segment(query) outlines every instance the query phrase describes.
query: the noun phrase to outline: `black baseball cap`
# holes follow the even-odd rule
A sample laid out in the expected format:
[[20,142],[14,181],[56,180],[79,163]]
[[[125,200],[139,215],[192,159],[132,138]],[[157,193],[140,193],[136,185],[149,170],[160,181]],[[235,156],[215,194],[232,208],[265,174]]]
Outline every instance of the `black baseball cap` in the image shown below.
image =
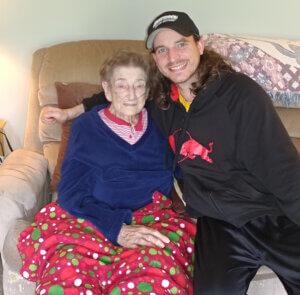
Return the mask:
[[161,14],[154,19],[147,29],[146,48],[152,50],[155,37],[160,31],[166,28],[171,29],[184,36],[189,36],[193,35],[200,36],[199,31],[197,27],[192,20],[187,14],[183,12],[173,11],[168,11]]

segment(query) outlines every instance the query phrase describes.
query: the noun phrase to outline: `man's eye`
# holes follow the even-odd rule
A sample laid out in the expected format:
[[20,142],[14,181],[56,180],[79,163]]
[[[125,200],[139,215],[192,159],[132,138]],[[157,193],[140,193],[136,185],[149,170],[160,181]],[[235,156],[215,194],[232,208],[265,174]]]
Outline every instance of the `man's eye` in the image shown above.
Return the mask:
[[158,48],[156,52],[160,54],[161,54],[166,52],[166,48],[159,48],[159,50]]
[[180,48],[185,47],[186,44],[184,42],[180,42],[179,44],[178,42],[178,47]]

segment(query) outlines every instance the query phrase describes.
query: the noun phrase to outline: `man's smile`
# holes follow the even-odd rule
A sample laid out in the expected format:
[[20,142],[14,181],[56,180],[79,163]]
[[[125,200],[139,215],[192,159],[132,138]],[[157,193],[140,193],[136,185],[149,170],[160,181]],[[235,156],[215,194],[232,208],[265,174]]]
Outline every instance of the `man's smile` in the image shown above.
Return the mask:
[[168,67],[170,71],[179,71],[185,68],[186,68],[186,67],[188,63],[189,62],[183,62],[185,63],[181,63],[175,66],[170,66]]

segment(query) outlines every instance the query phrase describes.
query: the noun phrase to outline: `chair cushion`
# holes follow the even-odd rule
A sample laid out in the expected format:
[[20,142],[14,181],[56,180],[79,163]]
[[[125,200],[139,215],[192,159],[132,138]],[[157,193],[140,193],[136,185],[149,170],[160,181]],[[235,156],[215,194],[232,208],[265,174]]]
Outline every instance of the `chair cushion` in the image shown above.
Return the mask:
[[281,282],[275,273],[269,268],[265,266],[261,266],[258,271],[256,275],[250,284],[247,293],[249,295],[287,295],[287,293]]
[[[58,106],[63,109],[72,107],[77,105],[81,103],[84,98],[90,97],[95,94],[103,91],[101,86],[93,84],[85,83],[70,83],[68,84],[57,82],[55,84],[57,90],[58,102]],[[61,167],[67,146],[70,133],[70,128],[72,124],[72,121],[68,121],[62,124],[62,129],[61,140],[57,160],[52,177],[50,185],[50,191],[56,191],[58,183],[60,179]]]
[[50,178],[52,178],[57,161],[58,156],[59,152],[60,145],[60,141],[58,142],[48,142],[44,143],[43,148],[44,157],[48,160],[48,169],[50,174]]
[[283,124],[288,131],[289,135],[292,137],[296,138],[300,138],[300,127],[299,129],[300,123],[300,108],[290,108],[276,107],[276,110]]

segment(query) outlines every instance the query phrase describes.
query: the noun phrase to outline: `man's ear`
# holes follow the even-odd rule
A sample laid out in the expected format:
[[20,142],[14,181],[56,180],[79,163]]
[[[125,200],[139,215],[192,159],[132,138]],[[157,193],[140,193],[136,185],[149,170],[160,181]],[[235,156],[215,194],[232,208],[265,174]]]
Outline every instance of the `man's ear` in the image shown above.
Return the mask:
[[106,99],[111,102],[112,101],[111,94],[111,90],[108,82],[104,81],[102,81],[102,84],[101,82],[105,95]]
[[151,54],[156,64],[157,58],[155,52],[152,52]]
[[202,55],[204,51],[204,46],[205,48],[204,44],[204,40],[201,38],[197,41],[196,41],[198,49],[200,53],[200,55]]

